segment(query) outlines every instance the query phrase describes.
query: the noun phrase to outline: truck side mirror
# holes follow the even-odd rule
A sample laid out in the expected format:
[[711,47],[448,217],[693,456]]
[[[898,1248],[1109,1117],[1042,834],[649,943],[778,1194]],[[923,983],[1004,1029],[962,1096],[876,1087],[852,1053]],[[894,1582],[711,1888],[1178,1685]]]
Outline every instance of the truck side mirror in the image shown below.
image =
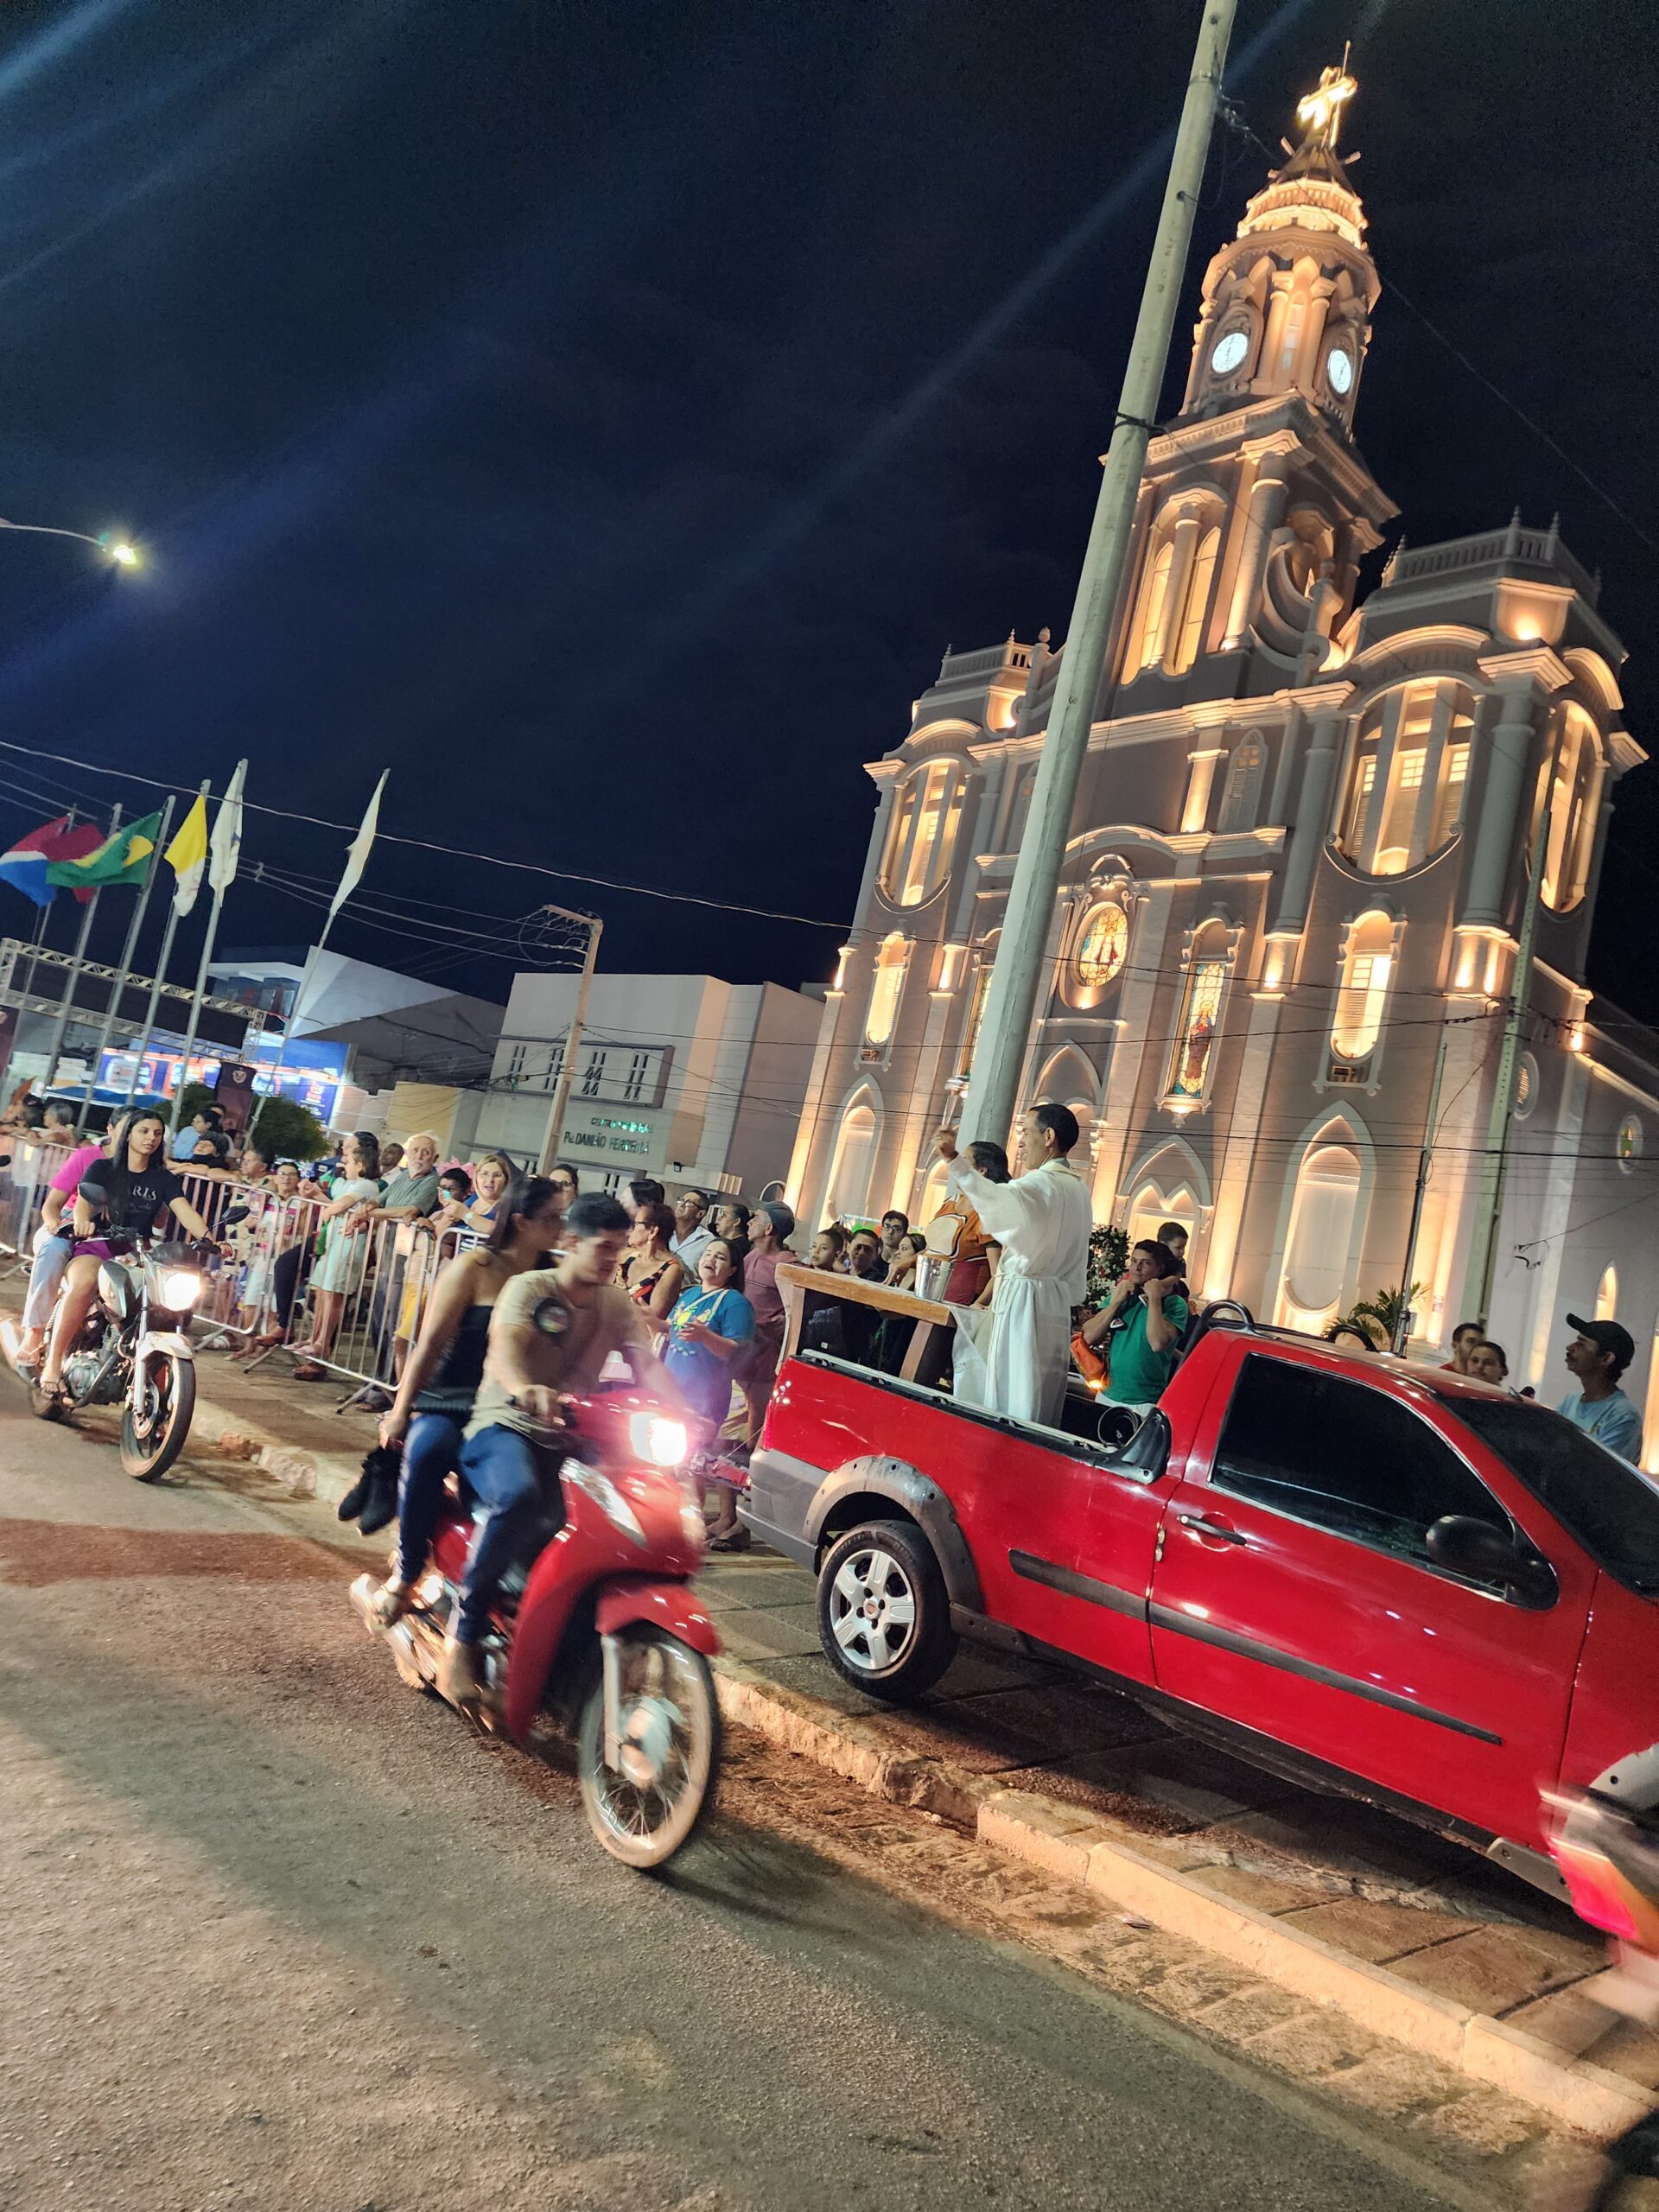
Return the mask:
[[1473,1517],[1452,1515],[1440,1517],[1427,1530],[1426,1543],[1430,1560],[1438,1567],[1472,1580],[1502,1585],[1510,1601],[1530,1610],[1545,1610],[1554,1604],[1559,1592],[1555,1574],[1548,1561],[1517,1541],[1510,1532]]

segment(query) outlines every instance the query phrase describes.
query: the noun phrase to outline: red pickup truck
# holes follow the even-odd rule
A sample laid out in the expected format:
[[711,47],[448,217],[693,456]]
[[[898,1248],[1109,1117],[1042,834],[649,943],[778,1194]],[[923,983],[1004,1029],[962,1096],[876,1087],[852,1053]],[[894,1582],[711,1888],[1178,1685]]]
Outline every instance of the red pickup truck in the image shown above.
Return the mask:
[[1435,1369],[1339,1353],[1319,1339],[1255,1325],[1241,1307],[1217,1313],[1180,1362],[1160,1403],[1124,1441],[1102,1443],[1102,1406],[1075,1382],[1058,1430],[955,1405],[946,1393],[950,1309],[802,1268],[782,1268],[790,1333],[744,1513],[757,1536],[816,1571],[821,1642],[841,1674],[872,1696],[902,1703],[938,1678],[963,1635],[1084,1669],[1147,1704],[1173,1724],[1295,1779],[1376,1802],[1471,1844],[1552,1891],[1560,1886],[1541,1834],[1540,1788],[1591,1783],[1642,1803],[1659,1802],[1659,1487],[1551,1410]]

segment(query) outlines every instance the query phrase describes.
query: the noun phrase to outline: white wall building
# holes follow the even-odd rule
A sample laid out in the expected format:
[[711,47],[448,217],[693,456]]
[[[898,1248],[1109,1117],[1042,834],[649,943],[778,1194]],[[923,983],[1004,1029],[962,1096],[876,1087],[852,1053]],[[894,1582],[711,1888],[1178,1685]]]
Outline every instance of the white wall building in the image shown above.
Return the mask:
[[[732,985],[707,975],[601,975],[593,981],[569,1106],[556,1150],[613,1183],[636,1173],[758,1194],[786,1174],[823,1012],[819,1001],[775,984]],[[516,976],[474,1141],[474,1151],[498,1147],[524,1161],[540,1158],[576,997],[579,978],[570,974],[522,973]]]

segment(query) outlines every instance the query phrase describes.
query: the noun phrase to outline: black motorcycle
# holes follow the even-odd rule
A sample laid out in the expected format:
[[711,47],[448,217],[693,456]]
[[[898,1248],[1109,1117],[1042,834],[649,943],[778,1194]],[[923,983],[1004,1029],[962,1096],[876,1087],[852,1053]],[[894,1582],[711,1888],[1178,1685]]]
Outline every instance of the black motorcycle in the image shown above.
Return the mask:
[[155,1481],[175,1462],[188,1436],[196,1395],[194,1357],[186,1333],[189,1319],[209,1280],[194,1249],[176,1243],[139,1241],[125,1246],[99,1265],[97,1295],[79,1334],[63,1361],[59,1393],[33,1389],[31,1402],[37,1417],[52,1420],[84,1407],[122,1404],[121,1457],[124,1471],[138,1480]]

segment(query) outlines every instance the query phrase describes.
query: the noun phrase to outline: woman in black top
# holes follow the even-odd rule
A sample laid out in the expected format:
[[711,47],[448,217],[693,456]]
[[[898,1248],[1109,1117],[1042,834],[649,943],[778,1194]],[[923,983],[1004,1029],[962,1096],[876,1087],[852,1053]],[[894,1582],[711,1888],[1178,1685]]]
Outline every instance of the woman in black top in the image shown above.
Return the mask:
[[481,1377],[491,1318],[500,1292],[518,1273],[546,1263],[559,1243],[565,1195],[546,1178],[520,1174],[499,1200],[489,1239],[452,1259],[436,1280],[392,1405],[379,1424],[382,1445],[404,1446],[399,1492],[399,1541],[396,1569],[373,1600],[378,1624],[389,1628],[410,1608],[415,1585],[424,1572],[445,1479],[456,1468],[462,1436]]
[[[149,1109],[135,1109],[112,1128],[106,1155],[89,1166],[74,1197],[73,1224],[76,1238],[134,1239],[149,1235],[170,1217],[189,1236],[200,1239],[209,1235],[206,1222],[184,1197],[182,1181],[168,1166],[165,1154],[166,1127],[161,1116]],[[58,1391],[63,1358],[77,1339],[94,1299],[100,1260],[90,1253],[73,1257],[66,1274],[38,1387],[46,1395]]]

